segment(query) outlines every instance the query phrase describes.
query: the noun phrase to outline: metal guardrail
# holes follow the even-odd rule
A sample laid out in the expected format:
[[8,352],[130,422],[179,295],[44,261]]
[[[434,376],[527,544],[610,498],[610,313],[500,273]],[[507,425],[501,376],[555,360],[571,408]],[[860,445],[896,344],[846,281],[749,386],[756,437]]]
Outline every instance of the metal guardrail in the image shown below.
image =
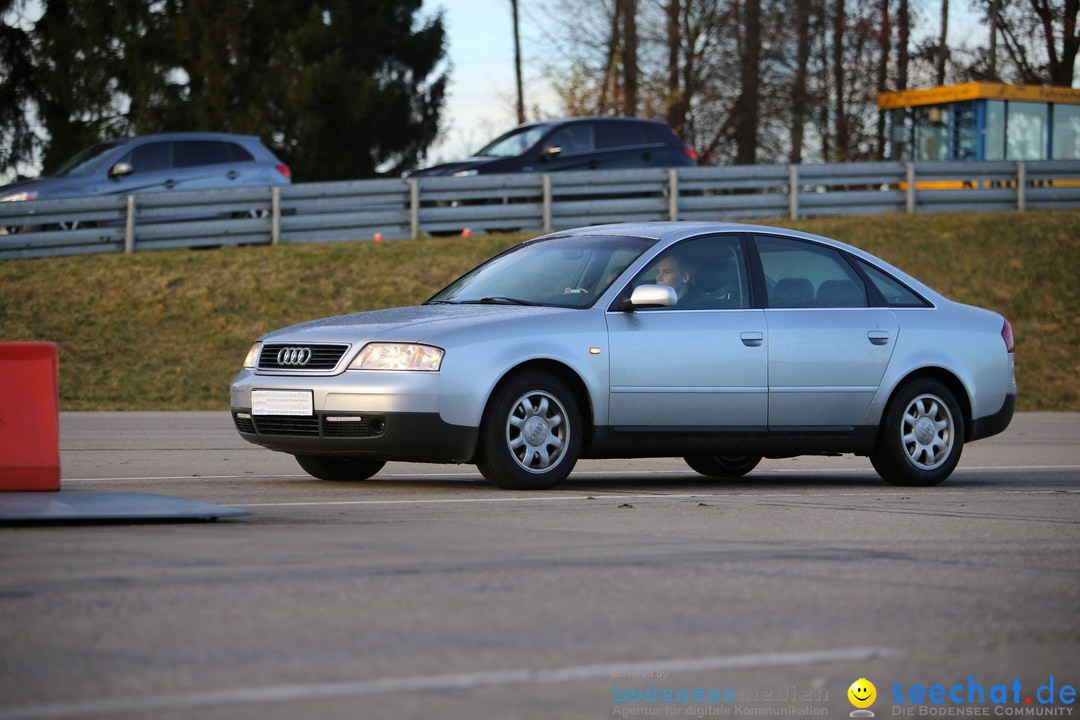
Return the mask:
[[663,220],[707,220],[845,215],[897,212],[920,213],[1080,208],[1080,161],[1043,161],[1039,162],[850,163],[844,164],[710,167],[448,177],[295,184],[280,187],[184,191],[0,203],[0,259],[222,245],[295,243],[406,238],[429,234],[471,231],[522,230],[539,231],[612,222]]

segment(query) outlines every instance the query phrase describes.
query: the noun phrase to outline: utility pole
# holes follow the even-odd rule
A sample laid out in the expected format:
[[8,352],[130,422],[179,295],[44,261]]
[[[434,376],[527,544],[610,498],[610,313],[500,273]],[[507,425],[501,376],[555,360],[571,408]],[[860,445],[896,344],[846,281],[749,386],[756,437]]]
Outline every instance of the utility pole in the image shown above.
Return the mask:
[[513,20],[513,28],[515,56],[516,95],[517,99],[517,120],[519,124],[526,122],[523,91],[521,53],[519,22],[518,0],[511,0]]

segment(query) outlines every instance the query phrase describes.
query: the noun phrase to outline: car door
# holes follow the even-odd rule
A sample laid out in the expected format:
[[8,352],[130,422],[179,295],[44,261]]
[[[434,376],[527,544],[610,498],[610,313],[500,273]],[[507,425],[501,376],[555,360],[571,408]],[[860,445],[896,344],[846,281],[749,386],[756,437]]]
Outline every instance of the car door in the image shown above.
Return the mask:
[[[174,160],[176,189],[199,189],[222,188],[242,185],[244,166],[253,160],[249,152],[234,143],[214,140],[184,140],[174,142]],[[241,156],[247,159],[240,160]]]
[[595,169],[595,122],[574,122],[559,127],[539,143],[539,159],[535,169],[544,172],[551,172]]
[[[659,255],[630,285],[655,284],[657,269],[670,252],[677,252],[684,265],[693,267],[695,292],[685,295],[694,301],[667,308],[651,308],[626,311],[615,308],[607,313],[610,351],[609,423],[616,428],[650,427],[658,432],[764,428],[767,422],[767,366],[768,348],[764,310],[752,308],[744,243],[739,234],[693,239]],[[722,287],[716,277],[723,274],[734,278],[733,284]]]
[[128,164],[132,170],[128,174],[115,176],[112,192],[127,194],[134,193],[159,192],[171,189],[176,184],[173,180],[173,150],[171,141],[154,141],[142,143],[133,148],[121,158],[119,162]]
[[895,346],[899,325],[891,309],[869,306],[867,290],[861,277],[837,249],[784,236],[758,235],[754,238],[766,284],[768,304],[765,313],[769,342],[768,378],[769,392],[768,424],[772,430],[833,429],[853,428],[859,426],[875,395]]

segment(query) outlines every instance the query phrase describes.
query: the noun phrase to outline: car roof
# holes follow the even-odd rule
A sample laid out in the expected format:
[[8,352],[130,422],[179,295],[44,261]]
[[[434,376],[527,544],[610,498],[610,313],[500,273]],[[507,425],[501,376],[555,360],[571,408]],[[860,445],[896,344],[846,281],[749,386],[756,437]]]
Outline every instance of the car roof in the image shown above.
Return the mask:
[[141,135],[130,137],[115,138],[108,141],[120,145],[129,144],[136,141],[202,140],[212,140],[233,141],[240,140],[259,141],[258,136],[219,132],[201,131],[188,131],[186,132],[176,132]]

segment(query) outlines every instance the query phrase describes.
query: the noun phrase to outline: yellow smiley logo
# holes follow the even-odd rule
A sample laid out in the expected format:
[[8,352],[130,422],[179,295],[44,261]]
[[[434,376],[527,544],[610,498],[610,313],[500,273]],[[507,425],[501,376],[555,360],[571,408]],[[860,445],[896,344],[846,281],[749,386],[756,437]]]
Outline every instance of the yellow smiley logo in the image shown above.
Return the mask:
[[848,697],[853,706],[857,708],[866,708],[872,705],[876,698],[876,688],[872,683],[864,678],[860,678],[851,685],[848,690]]

